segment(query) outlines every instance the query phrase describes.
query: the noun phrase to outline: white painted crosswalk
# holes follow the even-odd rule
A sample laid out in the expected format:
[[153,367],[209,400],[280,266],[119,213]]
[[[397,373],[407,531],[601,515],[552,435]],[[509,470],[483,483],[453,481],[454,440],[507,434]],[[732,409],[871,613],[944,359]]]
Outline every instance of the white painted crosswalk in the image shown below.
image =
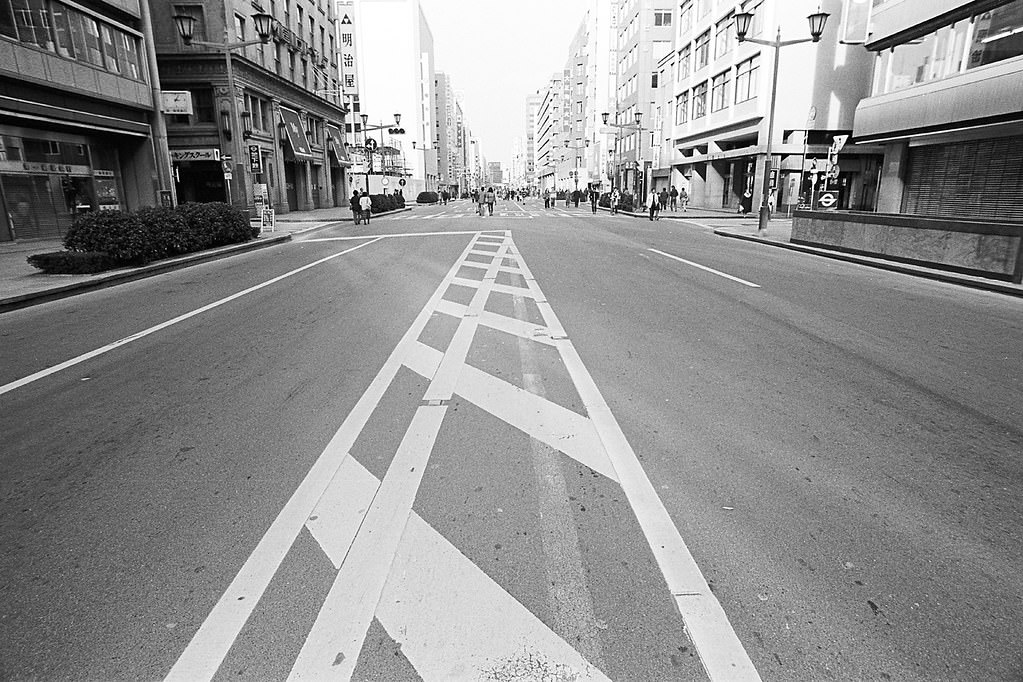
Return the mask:
[[[476,232],[297,490],[178,659],[167,680],[208,680],[214,677],[304,528],[337,571],[290,670],[289,680],[352,679],[372,622],[380,623],[422,679],[521,679],[507,675],[519,665],[539,663],[545,674],[524,679],[605,680],[608,676],[580,650],[593,650],[545,623],[412,509],[452,399],[457,396],[541,444],[536,456],[564,455],[620,487],[634,512],[688,633],[711,680],[758,680],[757,672],[652,487],[629,444],[512,239],[510,231]],[[466,362],[475,338],[487,328],[557,352],[586,408],[583,415],[545,398],[542,391],[519,386]],[[379,479],[350,452],[402,367],[429,381],[385,474]],[[511,296],[520,310],[526,300],[539,311],[540,323],[496,313],[486,305],[493,296]],[[430,319],[445,318],[457,325],[444,351],[426,344],[420,338]],[[467,304],[444,298],[454,288],[472,293]],[[524,287],[496,282],[500,274],[514,274]]]

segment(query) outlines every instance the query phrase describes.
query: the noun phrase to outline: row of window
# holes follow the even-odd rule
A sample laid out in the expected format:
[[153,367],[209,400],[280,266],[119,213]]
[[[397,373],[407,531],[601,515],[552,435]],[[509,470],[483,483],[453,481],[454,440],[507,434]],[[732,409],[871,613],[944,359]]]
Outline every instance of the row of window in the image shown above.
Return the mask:
[[759,54],[738,64],[734,70],[734,91],[732,87],[733,69],[727,69],[708,81],[704,81],[676,97],[675,104],[675,124],[681,124],[704,117],[709,113],[725,109],[733,102],[737,104],[756,98],[758,90]]
[[58,54],[66,58],[84,62],[132,79],[141,80],[143,72],[140,55],[139,40],[136,36],[110,24],[97,20],[91,15],[77,9],[52,0],[0,0],[0,35]]
[[[193,115],[168,115],[167,123],[174,126],[194,126],[200,124],[216,124],[216,111],[213,91],[207,88],[191,89]],[[249,92],[244,92],[245,113],[250,130],[270,135],[276,128],[270,100]],[[311,143],[319,145],[324,142],[325,121],[308,115],[302,122]],[[361,124],[355,124],[355,131],[361,130]]]
[[1023,0],[1016,1],[943,27],[934,32],[877,54],[872,94],[878,95],[903,89],[914,85],[947,77],[988,64],[1023,55]]

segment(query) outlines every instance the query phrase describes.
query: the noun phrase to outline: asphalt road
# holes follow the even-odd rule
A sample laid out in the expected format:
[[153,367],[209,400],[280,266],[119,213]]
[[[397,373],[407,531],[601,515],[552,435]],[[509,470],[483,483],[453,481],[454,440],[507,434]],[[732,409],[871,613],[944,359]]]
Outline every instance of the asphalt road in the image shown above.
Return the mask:
[[706,226],[501,203],[494,217],[478,218],[466,202],[307,233],[289,244],[0,315],[0,679],[558,679],[906,679],[1007,680],[1023,678],[1023,530],[1023,301],[715,235]]

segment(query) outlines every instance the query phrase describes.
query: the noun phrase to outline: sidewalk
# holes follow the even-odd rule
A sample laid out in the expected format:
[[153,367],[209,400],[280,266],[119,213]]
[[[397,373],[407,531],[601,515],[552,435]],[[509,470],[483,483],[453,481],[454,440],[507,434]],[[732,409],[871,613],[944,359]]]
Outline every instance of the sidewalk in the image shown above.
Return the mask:
[[[55,275],[45,274],[27,263],[27,257],[33,254],[64,250],[60,239],[14,242],[0,242],[0,313],[101,288],[151,276],[197,263],[213,260],[286,242],[294,235],[318,229],[330,225],[354,220],[348,208],[330,208],[284,214],[277,218],[275,232],[267,232],[248,242],[226,246],[158,261],[144,266],[123,268],[95,274],[71,275]],[[407,205],[402,211],[408,211],[412,208]]]

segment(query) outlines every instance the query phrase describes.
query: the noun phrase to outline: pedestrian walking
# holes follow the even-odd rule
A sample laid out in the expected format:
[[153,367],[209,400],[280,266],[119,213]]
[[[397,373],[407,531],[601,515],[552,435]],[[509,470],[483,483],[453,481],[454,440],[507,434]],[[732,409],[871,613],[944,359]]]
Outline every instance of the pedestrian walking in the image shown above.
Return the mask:
[[687,211],[689,199],[689,197],[686,189],[683,187],[679,193],[679,199],[683,212]]
[[660,205],[659,200],[659,196],[655,190],[651,190],[647,198],[647,204],[649,212],[649,220],[659,219],[659,209]]
[[485,195],[486,202],[489,216],[492,216],[496,199],[496,194],[494,188],[490,187],[487,191]]
[[670,189],[669,195],[670,201],[670,208],[673,212],[677,210],[677,203],[679,195],[678,191],[673,184]]
[[361,221],[361,210],[360,195],[358,190],[355,190],[350,200],[350,207],[352,211],[355,225],[359,225]]
[[619,208],[620,200],[621,196],[619,191],[616,187],[611,194],[610,202],[611,214],[617,214]]
[[597,214],[597,209],[599,194],[596,189],[591,188],[589,192],[589,197],[591,206],[591,210],[593,214]]
[[572,192],[572,198],[575,208],[577,208],[580,202],[581,192],[577,189]]
[[543,194],[544,204],[545,209],[550,209],[550,203],[551,199],[549,190],[545,190]]
[[476,194],[477,210],[479,216],[485,216],[486,195],[485,189],[481,188]]
[[367,226],[370,222],[372,203],[371,198],[368,193],[364,190],[361,195],[360,200],[360,207],[362,211],[362,217]]

